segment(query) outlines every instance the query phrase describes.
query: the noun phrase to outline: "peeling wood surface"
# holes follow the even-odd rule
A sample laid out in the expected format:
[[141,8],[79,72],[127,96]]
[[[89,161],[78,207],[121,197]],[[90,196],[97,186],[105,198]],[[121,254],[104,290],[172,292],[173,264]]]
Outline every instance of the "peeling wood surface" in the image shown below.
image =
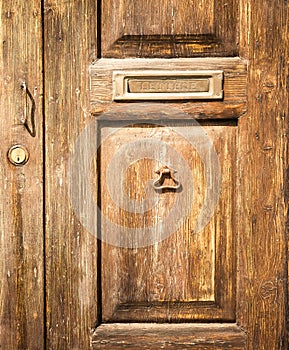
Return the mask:
[[75,141],[80,132],[89,121],[89,81],[87,71],[89,64],[96,59],[96,2],[81,0],[72,1],[58,0],[46,0],[44,4],[45,94],[46,136],[46,246],[47,316],[47,349],[55,349],[84,350],[90,348],[90,333],[97,320],[97,274],[96,270],[97,258],[97,242],[96,237],[84,229],[74,214],[68,193],[68,184],[69,180],[67,172],[68,160]]
[[[1,114],[0,121],[0,184],[0,326],[0,348],[5,350],[24,349],[43,349],[44,343],[44,292],[43,269],[43,194],[42,121],[42,53],[41,1],[33,0],[29,2],[29,6],[24,2],[5,0],[0,3],[0,107]],[[30,152],[30,158],[27,164],[17,167],[8,162],[7,153],[10,147],[15,144],[24,144]],[[35,122],[34,130],[32,118]]]

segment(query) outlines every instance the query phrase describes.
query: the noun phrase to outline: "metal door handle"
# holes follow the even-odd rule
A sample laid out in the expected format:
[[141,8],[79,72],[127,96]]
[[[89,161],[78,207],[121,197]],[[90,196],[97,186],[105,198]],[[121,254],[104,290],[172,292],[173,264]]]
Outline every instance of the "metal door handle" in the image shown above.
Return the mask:
[[[153,183],[153,186],[155,190],[173,190],[175,191],[181,188],[181,185],[179,180],[177,180],[173,174],[177,172],[176,171],[166,166],[164,166],[155,172],[160,175],[159,176]],[[171,179],[173,181],[174,185],[164,185],[164,181],[167,179]]]
[[[23,124],[26,129],[32,137],[36,137],[35,115],[36,105],[35,101],[25,82],[21,83],[21,87],[25,95],[25,106],[24,115],[25,119]],[[31,104],[30,113],[28,112],[29,110],[29,100]],[[29,115],[30,117],[30,124],[29,121]]]

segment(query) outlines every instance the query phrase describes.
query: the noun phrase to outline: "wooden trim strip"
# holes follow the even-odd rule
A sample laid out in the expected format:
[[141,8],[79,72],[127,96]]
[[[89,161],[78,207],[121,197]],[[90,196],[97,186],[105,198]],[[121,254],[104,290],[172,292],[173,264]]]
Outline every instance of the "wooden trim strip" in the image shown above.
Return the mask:
[[214,350],[219,349],[236,349],[234,350],[244,349],[246,344],[246,334],[235,324],[181,324],[148,324],[140,323],[136,324],[126,323],[116,323],[114,324],[104,324],[97,328],[93,335],[92,344],[94,349],[127,349],[131,348],[136,349],[148,349],[152,350],[163,349],[180,349],[184,350],[193,348],[198,349]]

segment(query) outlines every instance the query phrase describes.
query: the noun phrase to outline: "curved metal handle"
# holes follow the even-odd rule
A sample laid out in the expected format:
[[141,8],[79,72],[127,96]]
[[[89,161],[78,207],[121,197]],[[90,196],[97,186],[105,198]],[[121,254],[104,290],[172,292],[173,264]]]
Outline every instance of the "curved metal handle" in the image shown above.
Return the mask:
[[[159,176],[153,183],[153,186],[155,190],[173,190],[175,191],[181,188],[181,186],[180,181],[175,178],[173,174],[177,172],[176,171],[166,166],[164,166],[155,172],[160,175]],[[164,185],[164,183],[166,179],[170,179],[173,181],[174,185]]]
[[[25,104],[24,115],[25,119],[23,124],[26,129],[32,137],[36,137],[35,115],[36,105],[35,101],[25,82],[22,82],[21,87],[25,95]],[[26,112],[29,110],[29,106],[31,103],[31,111],[30,113]],[[30,126],[29,123],[29,113],[30,115]]]

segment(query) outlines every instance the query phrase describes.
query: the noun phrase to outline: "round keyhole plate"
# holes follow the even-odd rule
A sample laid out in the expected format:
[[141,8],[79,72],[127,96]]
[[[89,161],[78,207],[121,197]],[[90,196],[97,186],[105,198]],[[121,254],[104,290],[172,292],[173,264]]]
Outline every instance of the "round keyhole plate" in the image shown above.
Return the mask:
[[26,147],[22,145],[12,145],[8,152],[8,158],[10,162],[14,165],[18,166],[23,165],[28,162],[29,157],[29,153]]

